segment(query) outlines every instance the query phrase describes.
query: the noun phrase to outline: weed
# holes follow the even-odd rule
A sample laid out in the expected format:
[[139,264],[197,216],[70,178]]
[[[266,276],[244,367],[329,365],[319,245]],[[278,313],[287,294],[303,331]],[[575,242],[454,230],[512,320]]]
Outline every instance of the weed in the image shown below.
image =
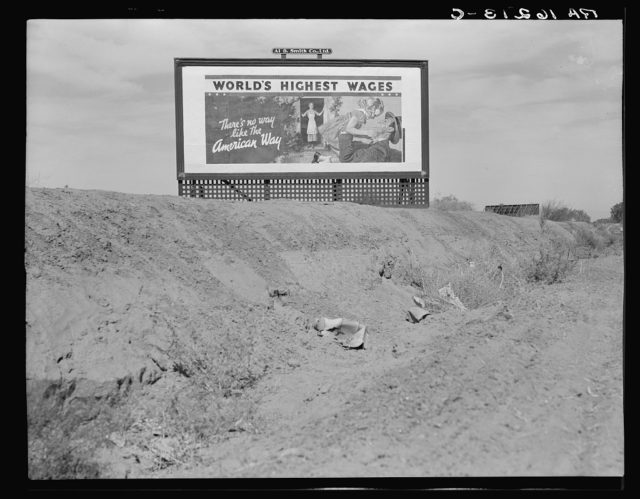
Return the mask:
[[28,475],[30,479],[73,479],[100,478],[103,473],[102,465],[94,460],[96,449],[104,443],[105,436],[114,430],[121,431],[129,426],[132,421],[126,406],[121,400],[113,399],[104,400],[97,403],[78,400],[67,401],[69,391],[66,385],[62,383],[58,385],[51,385],[43,397],[30,397],[27,409],[28,435]]
[[623,235],[620,226],[617,224],[606,223],[608,224],[596,224],[595,227],[596,232],[603,242],[604,246],[603,252],[617,254],[621,254],[623,249]]
[[137,411],[137,417],[129,436],[130,441],[152,460],[151,469],[161,469],[171,466],[197,461],[199,449],[223,438],[232,432],[252,430],[255,410],[255,402],[249,398],[233,396],[228,397],[218,396],[214,392],[204,390],[199,386],[188,381],[171,389],[157,406],[141,406]]
[[135,444],[152,456],[152,469],[160,469],[197,460],[197,451],[201,447],[232,432],[252,430],[256,403],[245,391],[256,383],[264,371],[258,371],[253,355],[257,323],[243,337],[225,330],[213,332],[207,336],[194,333],[189,338],[180,338],[175,334],[168,352],[172,362],[172,371],[179,375],[176,382],[164,393],[158,405],[154,406],[143,405],[136,409],[136,422],[133,426]]
[[100,464],[92,460],[92,452],[86,448],[86,443],[71,441],[59,432],[51,432],[48,437],[29,440],[28,467],[28,475],[31,480],[62,479],[82,479],[99,478],[101,474]]
[[620,202],[611,207],[610,213],[611,217],[610,218],[612,222],[617,223],[622,223],[624,220],[624,202]]
[[443,211],[473,211],[473,205],[470,203],[465,201],[459,200],[453,195],[450,195],[439,198],[436,198],[431,201],[430,206],[431,208]]
[[175,335],[169,356],[173,359],[173,370],[189,379],[202,390],[227,397],[253,385],[258,380],[258,375],[253,369],[252,362],[252,353],[254,349],[255,334],[249,334],[245,336],[234,335],[225,330],[216,335],[215,341],[204,339],[194,334],[189,341],[179,341]]
[[449,283],[458,298],[467,309],[475,309],[500,302],[515,305],[524,296],[528,283],[542,283],[551,284],[563,281],[576,265],[575,247],[564,240],[549,235],[546,224],[542,223],[544,238],[535,252],[522,254],[517,257],[509,257],[496,246],[483,251],[476,251],[463,262],[446,266],[426,266],[420,264],[410,248],[406,255],[384,256],[383,263],[393,260],[392,276],[384,273],[390,269],[386,265],[379,271],[380,275],[393,278],[418,289],[420,296],[433,314],[447,309],[450,305],[440,298],[438,291]]
[[605,242],[603,238],[593,230],[586,227],[580,226],[575,227],[571,224],[574,229],[573,233],[577,247],[585,247],[590,253],[593,251],[599,252],[603,250],[605,246]]
[[455,294],[467,308],[474,309],[500,301],[512,300],[519,295],[524,284],[519,266],[515,264],[496,247],[483,251],[478,251],[462,263],[446,266],[436,266],[428,267],[419,263],[410,249],[406,258],[397,258],[394,268],[394,276],[402,282],[409,284],[419,289],[420,295],[428,304],[428,308],[433,312],[438,312],[446,309],[450,306],[440,298],[438,290],[450,283]]
[[560,241],[556,239],[550,239],[541,243],[535,255],[530,259],[522,261],[521,266],[523,274],[528,282],[538,282],[551,284],[563,281],[575,266],[577,261],[573,253],[572,247],[565,242]]
[[541,210],[541,216],[545,219],[555,221],[575,221],[590,222],[590,217],[582,210],[573,209],[565,206],[562,203],[555,201],[550,201],[542,205]]
[[540,233],[545,235],[548,231],[548,225],[546,222],[547,220],[544,215],[544,210],[540,210],[538,217],[538,221],[540,229]]
[[187,338],[180,338],[174,333],[173,343],[167,352],[172,360],[172,370],[175,374],[154,403],[144,398],[106,399],[97,403],[68,399],[73,390],[63,383],[47,391],[44,396],[34,397],[28,407],[29,421],[29,477],[33,479],[98,478],[110,473],[94,460],[97,450],[106,444],[107,436],[114,432],[127,435],[126,441],[137,448],[137,453],[151,460],[150,469],[160,469],[194,460],[200,446],[236,431],[251,431],[254,427],[256,401],[245,395],[246,389],[254,385],[262,373],[257,371],[253,355],[256,332],[255,327],[244,336],[234,335],[225,329],[206,336],[194,334]]

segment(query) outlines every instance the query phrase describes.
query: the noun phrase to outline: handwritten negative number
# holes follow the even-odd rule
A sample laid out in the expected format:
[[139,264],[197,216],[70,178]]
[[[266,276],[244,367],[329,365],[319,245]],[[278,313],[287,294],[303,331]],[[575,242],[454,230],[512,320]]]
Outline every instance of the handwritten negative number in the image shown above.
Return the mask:
[[[598,18],[597,12],[593,9],[577,8],[579,9],[570,8],[568,11],[568,18],[585,19]],[[510,16],[506,10],[502,10],[502,19],[508,19],[512,18],[518,20],[522,20],[531,19],[532,15],[530,9],[523,8],[519,8],[517,14]],[[541,9],[535,12],[535,18],[541,20],[545,20],[550,18],[557,19],[555,12],[550,9]],[[458,21],[466,16],[464,15],[475,16],[475,12],[466,13],[462,9],[452,8],[451,18]],[[484,9],[484,19],[495,19],[498,15],[495,9]]]

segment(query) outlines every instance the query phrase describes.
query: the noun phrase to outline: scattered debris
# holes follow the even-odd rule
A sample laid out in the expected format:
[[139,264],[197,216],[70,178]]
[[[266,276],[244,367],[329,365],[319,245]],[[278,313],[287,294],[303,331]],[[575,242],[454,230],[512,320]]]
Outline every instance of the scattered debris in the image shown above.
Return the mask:
[[419,307],[426,309],[427,307],[425,300],[420,297],[416,296],[413,296],[413,300],[415,304]]
[[406,320],[412,323],[417,323],[419,322],[432,313],[426,308],[426,302],[421,298],[417,296],[413,296],[413,300],[417,307],[411,307],[407,312]]
[[348,342],[343,342],[343,346],[350,349],[365,348],[366,326],[362,325],[361,326]]
[[342,346],[346,348],[353,349],[361,348],[366,349],[367,336],[366,325],[360,323],[356,321],[340,318],[333,319],[325,318],[318,318],[313,321],[313,328],[318,331],[320,336],[324,336],[329,332],[333,332],[336,336],[344,334],[352,334],[351,338],[342,342]]
[[454,305],[464,311],[468,309],[466,308],[455,294],[451,286],[451,282],[446,285],[438,291],[441,298],[449,303]]
[[407,316],[406,320],[413,323],[418,323],[427,316],[431,314],[429,311],[421,307],[411,307],[407,312]]
[[392,272],[395,266],[396,262],[396,257],[389,256],[383,261],[381,266],[379,270],[378,269],[378,274],[382,277],[389,279],[392,277]]
[[269,297],[275,297],[288,296],[289,294],[289,290],[287,289],[281,289],[272,287],[268,287],[268,289],[267,289]]

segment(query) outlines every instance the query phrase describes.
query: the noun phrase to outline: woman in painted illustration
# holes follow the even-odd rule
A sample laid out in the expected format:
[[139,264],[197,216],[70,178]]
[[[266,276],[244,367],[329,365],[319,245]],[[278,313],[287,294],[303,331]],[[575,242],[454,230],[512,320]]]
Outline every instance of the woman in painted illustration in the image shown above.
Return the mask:
[[324,109],[319,112],[315,111],[313,102],[308,103],[308,109],[300,116],[308,118],[307,135],[307,142],[311,144],[315,143],[317,140],[318,128],[316,122],[316,116],[322,116],[324,113]]
[[[384,112],[384,102],[379,98],[363,98],[358,101],[359,108],[337,117],[320,126],[319,131],[323,137],[327,148],[332,148],[338,152],[338,159],[320,154],[315,155],[313,162],[380,162],[389,161],[390,155],[389,141],[395,144],[401,137],[402,131],[400,118],[389,112],[385,113],[385,120],[379,126],[370,128],[366,134],[361,129],[366,122],[376,118]],[[369,144],[354,140],[354,138],[362,138],[368,140]]]

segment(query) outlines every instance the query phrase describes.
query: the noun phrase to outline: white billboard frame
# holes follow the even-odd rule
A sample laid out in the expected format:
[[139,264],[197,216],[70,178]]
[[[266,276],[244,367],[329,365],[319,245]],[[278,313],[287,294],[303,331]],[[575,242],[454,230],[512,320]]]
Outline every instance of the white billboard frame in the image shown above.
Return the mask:
[[[406,60],[376,60],[266,59],[198,59],[176,58],[174,62],[175,72],[176,139],[177,179],[254,178],[370,178],[393,177],[404,178],[429,177],[428,61]],[[338,97],[349,103],[351,109],[364,99],[378,99],[386,103],[386,111],[376,118],[379,123],[392,108],[401,119],[402,137],[395,143],[389,142],[389,154],[382,160],[345,162],[340,151],[336,151],[333,158],[321,147],[306,147],[299,153],[288,151],[281,155],[280,146],[269,133],[257,134],[252,141],[246,135],[261,128],[244,126],[248,120],[217,120],[223,116],[215,105],[214,115],[206,105],[211,102],[224,104],[234,112],[239,99],[254,99],[259,95],[263,99],[297,99],[299,107],[304,100],[322,99],[321,103]],[[245,146],[250,150],[248,154],[256,153],[263,147],[266,153],[277,155],[274,161],[244,162],[242,152],[237,151]],[[328,161],[308,162],[308,156],[314,151]],[[274,139],[270,150],[266,152],[265,140],[263,136]],[[327,122],[350,111],[346,109],[331,116]],[[210,142],[231,130],[223,139]],[[222,152],[231,160],[225,162]],[[302,130],[298,124],[297,138]],[[278,161],[286,156],[287,162]],[[297,112],[302,115],[302,109],[298,107]],[[232,139],[231,132],[238,136]]]

